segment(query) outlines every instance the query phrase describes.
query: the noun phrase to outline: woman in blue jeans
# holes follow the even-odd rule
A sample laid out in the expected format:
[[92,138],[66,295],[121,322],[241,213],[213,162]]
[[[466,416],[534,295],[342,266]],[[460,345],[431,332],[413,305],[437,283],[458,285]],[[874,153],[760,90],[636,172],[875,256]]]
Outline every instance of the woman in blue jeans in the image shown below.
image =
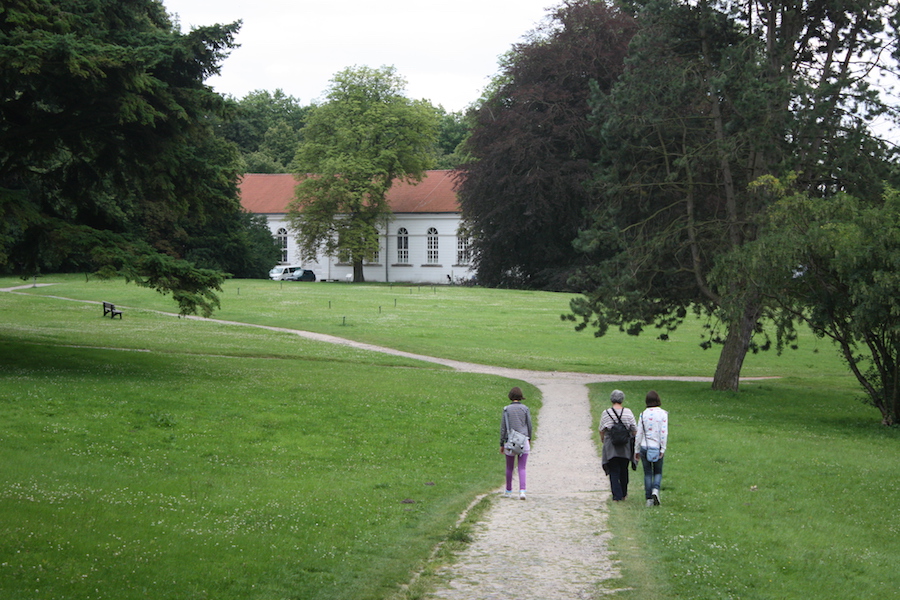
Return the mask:
[[635,447],[635,460],[641,460],[644,472],[645,494],[648,506],[660,505],[660,492],[663,468],[663,461],[667,446],[668,428],[668,412],[660,408],[660,398],[656,391],[650,390],[646,396],[646,409],[640,416],[638,420]]

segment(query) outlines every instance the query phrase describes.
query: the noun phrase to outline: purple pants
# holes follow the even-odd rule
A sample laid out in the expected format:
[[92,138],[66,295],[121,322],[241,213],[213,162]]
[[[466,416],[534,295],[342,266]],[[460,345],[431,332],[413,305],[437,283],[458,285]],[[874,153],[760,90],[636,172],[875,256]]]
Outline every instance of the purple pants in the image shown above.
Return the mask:
[[512,490],[512,477],[515,464],[517,459],[519,487],[520,490],[526,490],[526,469],[528,454],[524,453],[517,457],[508,455],[506,457],[506,490]]

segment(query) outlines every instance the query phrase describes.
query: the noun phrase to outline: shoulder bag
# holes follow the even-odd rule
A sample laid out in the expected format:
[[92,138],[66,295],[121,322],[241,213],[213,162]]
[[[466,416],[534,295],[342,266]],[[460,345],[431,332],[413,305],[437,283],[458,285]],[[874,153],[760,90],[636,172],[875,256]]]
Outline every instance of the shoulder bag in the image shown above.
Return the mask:
[[504,445],[504,450],[511,455],[520,455],[524,453],[527,436],[514,429],[511,429],[509,425],[508,412],[506,408],[504,408],[504,416],[506,427],[507,439]]

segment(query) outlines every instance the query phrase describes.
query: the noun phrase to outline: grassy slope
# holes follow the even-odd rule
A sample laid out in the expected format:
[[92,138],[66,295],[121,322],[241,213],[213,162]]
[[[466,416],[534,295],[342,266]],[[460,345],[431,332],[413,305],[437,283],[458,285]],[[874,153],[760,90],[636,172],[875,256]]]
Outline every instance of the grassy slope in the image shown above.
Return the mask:
[[[498,378],[462,375],[413,361],[309,342],[287,334],[178,319],[131,309],[123,321],[100,318],[98,306],[1,294],[0,309],[0,461],[0,598],[379,598],[407,579],[410,571],[446,533],[474,494],[497,486],[496,428],[493,424],[510,383]],[[153,350],[123,352],[128,345]]]

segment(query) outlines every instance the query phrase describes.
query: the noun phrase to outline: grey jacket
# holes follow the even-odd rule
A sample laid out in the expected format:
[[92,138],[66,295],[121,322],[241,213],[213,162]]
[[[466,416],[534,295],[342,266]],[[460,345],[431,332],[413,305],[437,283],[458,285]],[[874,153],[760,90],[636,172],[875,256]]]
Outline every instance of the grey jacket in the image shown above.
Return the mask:
[[[529,408],[525,405],[519,402],[513,402],[504,408],[504,414],[508,414],[509,422],[509,427],[526,435],[529,440],[532,438],[532,423]],[[506,419],[501,415],[500,438],[501,447],[507,440],[507,436]]]
[[[606,472],[606,466],[612,458],[626,458],[634,464],[634,436],[637,432],[637,427],[635,418],[631,410],[623,407],[621,417],[622,421],[632,433],[632,442],[624,446],[618,447],[614,446],[610,435],[604,435],[602,450],[602,465]],[[608,407],[602,416],[600,430],[607,430],[611,427],[615,418],[611,414],[614,409]]]

